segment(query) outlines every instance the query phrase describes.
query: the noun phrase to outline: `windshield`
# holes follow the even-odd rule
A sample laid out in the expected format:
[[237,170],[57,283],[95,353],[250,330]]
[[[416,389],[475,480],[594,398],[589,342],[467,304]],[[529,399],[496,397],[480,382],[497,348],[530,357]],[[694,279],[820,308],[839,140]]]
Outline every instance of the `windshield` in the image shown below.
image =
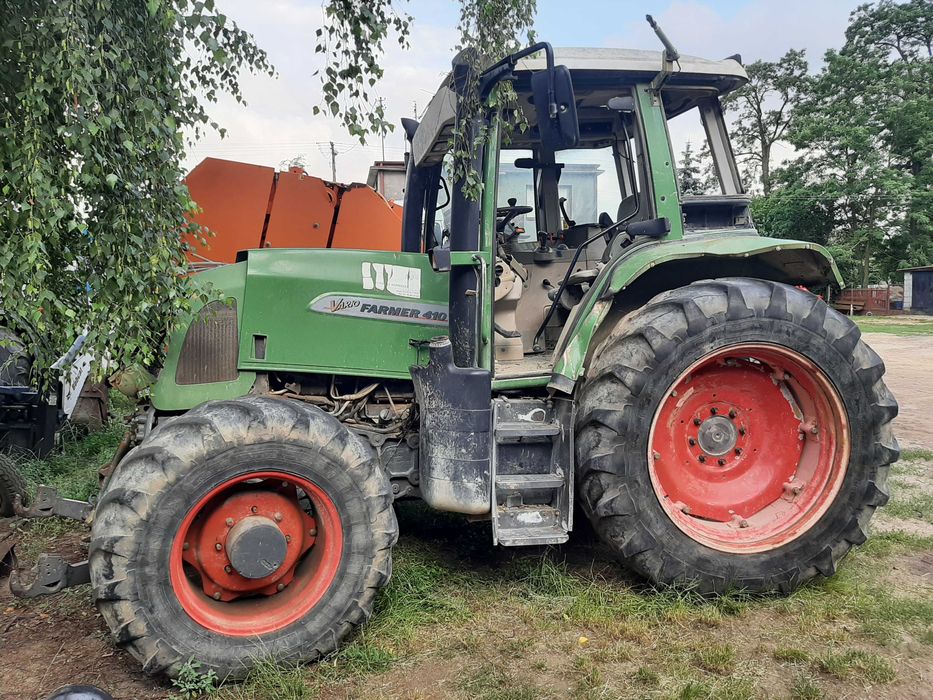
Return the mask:
[[[614,153],[615,147],[607,147],[570,150],[558,152],[555,159],[559,167],[558,197],[562,204],[560,229],[565,229],[573,225],[596,224],[601,213],[607,213],[615,221],[624,196],[619,174],[622,166]],[[518,242],[534,241],[538,231],[546,227],[538,221],[540,168],[519,167],[534,159],[533,151],[526,149],[503,149],[500,153],[500,163],[497,193],[497,207],[508,207],[513,198],[516,206],[531,206],[531,212],[516,216],[512,222],[525,231],[517,235]]]

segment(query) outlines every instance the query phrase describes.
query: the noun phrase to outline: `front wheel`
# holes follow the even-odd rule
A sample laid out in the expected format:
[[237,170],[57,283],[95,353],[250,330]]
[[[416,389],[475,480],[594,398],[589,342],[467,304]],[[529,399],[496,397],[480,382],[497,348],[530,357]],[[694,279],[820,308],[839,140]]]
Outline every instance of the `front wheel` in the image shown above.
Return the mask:
[[817,574],[830,575],[851,546],[865,541],[867,524],[876,507],[885,504],[887,467],[899,454],[890,426],[898,407],[882,381],[884,363],[860,339],[858,328],[815,296],[794,287],[767,281],[737,278],[700,282],[661,294],[642,309],[622,319],[596,349],[581,394],[576,446],[581,503],[601,537],[615,548],[622,560],[654,582],[691,584],[702,591],[789,591]]
[[315,408],[280,399],[251,397],[205,404],[180,417],[164,421],[119,464],[100,500],[92,529],[90,569],[99,609],[118,642],[140,661],[147,672],[174,675],[192,658],[224,678],[243,677],[256,662],[270,658],[278,662],[310,661],[330,652],[371,615],[376,592],[388,582],[397,527],[389,484],[370,447],[338,421]]

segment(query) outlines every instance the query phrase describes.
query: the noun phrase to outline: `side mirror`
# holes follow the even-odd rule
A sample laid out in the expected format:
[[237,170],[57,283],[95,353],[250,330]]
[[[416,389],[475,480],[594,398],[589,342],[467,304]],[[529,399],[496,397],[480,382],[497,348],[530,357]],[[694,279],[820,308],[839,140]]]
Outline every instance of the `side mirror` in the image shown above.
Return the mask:
[[574,92],[570,72],[566,66],[559,65],[534,73],[531,78],[531,85],[534,105],[536,110],[539,133],[542,144],[546,149],[554,151],[574,148],[579,145],[580,135]]
[[666,217],[661,217],[632,223],[625,228],[626,232],[630,237],[634,238],[638,236],[647,236],[653,238],[661,238],[671,231],[671,221]]

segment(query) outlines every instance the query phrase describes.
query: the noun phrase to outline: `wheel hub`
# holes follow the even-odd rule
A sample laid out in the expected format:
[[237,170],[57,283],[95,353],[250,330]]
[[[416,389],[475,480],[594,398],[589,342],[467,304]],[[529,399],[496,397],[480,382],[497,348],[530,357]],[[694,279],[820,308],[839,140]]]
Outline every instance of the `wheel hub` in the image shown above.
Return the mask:
[[649,473],[658,498],[671,519],[689,536],[713,548],[742,553],[772,549],[797,537],[818,520],[832,502],[841,485],[848,461],[848,430],[845,410],[833,386],[819,368],[802,355],[779,345],[749,344],[721,348],[695,363],[677,379],[656,411],[649,439]]
[[714,456],[721,456],[735,449],[738,436],[738,430],[733,422],[722,416],[714,416],[703,421],[699,427],[697,440],[704,453]]
[[249,516],[238,523],[232,528],[227,536],[227,551],[232,567],[241,575],[249,579],[260,579],[273,575],[286,560],[288,545],[286,537],[273,520],[263,516]]
[[185,538],[184,559],[200,575],[203,592],[215,600],[230,601],[240,597],[256,595],[276,595],[292,582],[299,559],[313,547],[317,532],[316,520],[300,507],[294,486],[283,480],[272,487],[268,483],[252,485],[245,483],[204,505]]
[[180,524],[172,546],[170,578],[179,603],[192,619],[206,628],[228,636],[253,636],[286,628],[317,605],[336,578],[343,551],[343,530],[336,504],[320,486],[305,478],[277,471],[245,472],[220,484],[196,501]]

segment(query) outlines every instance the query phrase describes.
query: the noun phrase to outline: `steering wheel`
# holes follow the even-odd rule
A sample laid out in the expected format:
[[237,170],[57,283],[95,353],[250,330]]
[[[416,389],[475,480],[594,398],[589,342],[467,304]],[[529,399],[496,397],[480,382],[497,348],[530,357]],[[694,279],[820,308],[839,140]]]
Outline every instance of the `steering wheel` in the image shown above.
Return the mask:
[[497,207],[496,212],[497,221],[496,226],[496,232],[503,233],[506,225],[513,219],[518,216],[533,212],[533,207],[525,205],[521,206],[517,206],[517,200],[514,198],[509,198],[507,207]]

